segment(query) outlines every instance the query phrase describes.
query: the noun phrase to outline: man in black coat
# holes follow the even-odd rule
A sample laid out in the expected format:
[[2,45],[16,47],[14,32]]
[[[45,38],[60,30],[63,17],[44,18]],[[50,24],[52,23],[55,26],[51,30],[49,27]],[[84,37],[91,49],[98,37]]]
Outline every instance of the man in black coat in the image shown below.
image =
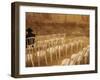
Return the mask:
[[[33,34],[33,32],[31,28],[28,28],[26,29],[26,40],[28,40],[28,41],[26,41],[26,44],[31,45],[31,44],[34,44],[35,41],[35,34]],[[31,39],[32,41],[29,40]],[[30,39],[27,38],[30,38]],[[28,43],[27,43],[28,42]]]

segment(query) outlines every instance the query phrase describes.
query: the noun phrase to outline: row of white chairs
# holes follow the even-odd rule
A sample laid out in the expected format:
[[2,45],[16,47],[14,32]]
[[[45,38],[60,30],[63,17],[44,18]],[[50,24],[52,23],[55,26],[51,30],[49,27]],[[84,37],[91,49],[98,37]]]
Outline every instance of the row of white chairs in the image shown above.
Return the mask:
[[89,49],[90,51],[89,46],[85,47],[84,46],[83,50],[79,51],[79,52],[74,54],[69,58],[64,59],[61,64],[64,65],[75,65],[84,64],[88,64],[89,62]]
[[[27,65],[29,63],[32,65],[30,66],[35,66],[35,63],[33,62],[37,61],[37,66],[41,66],[41,59],[44,59],[45,65],[46,65],[50,64],[48,62],[48,57],[51,59],[49,61],[52,63],[56,60],[58,60],[55,62],[60,63],[59,60],[61,59],[61,55],[63,54],[62,58],[63,57],[67,57],[69,55],[67,54],[72,54],[79,51],[83,49],[87,44],[83,42],[85,41],[78,39],[74,40],[76,39],[73,40],[70,40],[69,43],[63,43],[59,45],[55,45],[47,47],[42,47],[40,50],[39,47],[34,47],[36,46],[33,47],[31,46],[26,49],[26,54],[27,54],[26,59]],[[55,60],[53,59],[54,54],[56,59]],[[48,40],[48,43],[50,41],[51,42],[53,41]],[[67,51],[70,49],[70,52]],[[46,45],[46,44],[47,43],[43,44]],[[64,39],[59,39],[62,40]],[[35,55],[35,60],[34,58]],[[52,65],[51,63],[50,65]],[[38,44],[39,46],[39,43]]]

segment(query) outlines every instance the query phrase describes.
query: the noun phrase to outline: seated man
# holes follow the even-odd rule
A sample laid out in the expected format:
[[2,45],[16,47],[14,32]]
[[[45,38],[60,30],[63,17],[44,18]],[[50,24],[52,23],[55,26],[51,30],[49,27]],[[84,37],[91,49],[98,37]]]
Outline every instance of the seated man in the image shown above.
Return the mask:
[[33,34],[33,32],[31,28],[27,28],[26,31],[26,45],[29,45],[34,44],[35,40],[35,34]]

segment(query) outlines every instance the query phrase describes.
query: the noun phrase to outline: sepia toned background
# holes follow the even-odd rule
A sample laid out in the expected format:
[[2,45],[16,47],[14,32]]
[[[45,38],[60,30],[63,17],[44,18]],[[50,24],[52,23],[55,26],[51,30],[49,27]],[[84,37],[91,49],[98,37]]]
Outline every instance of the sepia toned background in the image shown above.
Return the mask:
[[68,35],[73,35],[71,34],[76,35],[82,35],[89,36],[89,16],[87,15],[82,15],[66,14],[57,14],[41,13],[35,13],[27,12],[26,15],[26,28],[27,28],[29,27],[33,29],[33,32],[37,34],[38,35],[54,34],[59,33],[66,33]]

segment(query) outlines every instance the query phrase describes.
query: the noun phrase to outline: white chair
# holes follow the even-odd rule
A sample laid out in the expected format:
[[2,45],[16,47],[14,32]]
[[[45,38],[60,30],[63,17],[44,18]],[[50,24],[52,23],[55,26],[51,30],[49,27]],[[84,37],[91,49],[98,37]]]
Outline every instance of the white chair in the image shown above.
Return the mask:
[[69,65],[70,61],[70,60],[71,59],[67,58],[63,60],[61,64],[62,65]]

